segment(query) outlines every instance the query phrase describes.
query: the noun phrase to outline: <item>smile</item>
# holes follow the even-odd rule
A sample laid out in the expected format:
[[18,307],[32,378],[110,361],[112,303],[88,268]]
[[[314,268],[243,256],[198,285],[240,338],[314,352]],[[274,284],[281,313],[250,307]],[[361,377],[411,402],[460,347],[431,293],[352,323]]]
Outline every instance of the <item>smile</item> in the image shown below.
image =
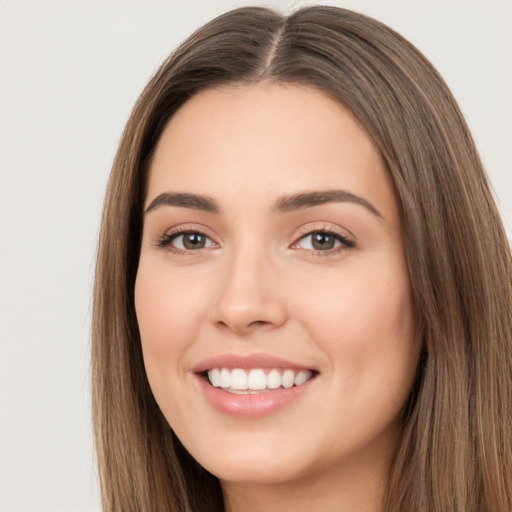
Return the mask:
[[309,380],[313,377],[313,372],[309,370],[299,370],[274,368],[270,369],[255,368],[248,370],[237,368],[212,368],[207,373],[208,380],[213,387],[222,389],[230,393],[239,394],[254,394],[276,390],[281,388],[288,389],[296,386],[300,386]]
[[203,360],[190,369],[200,392],[209,405],[222,414],[245,419],[255,419],[274,414],[297,403],[301,403],[307,396],[311,396],[311,390],[318,387],[320,372],[299,362],[287,360],[270,354],[260,353],[243,354],[225,353]]

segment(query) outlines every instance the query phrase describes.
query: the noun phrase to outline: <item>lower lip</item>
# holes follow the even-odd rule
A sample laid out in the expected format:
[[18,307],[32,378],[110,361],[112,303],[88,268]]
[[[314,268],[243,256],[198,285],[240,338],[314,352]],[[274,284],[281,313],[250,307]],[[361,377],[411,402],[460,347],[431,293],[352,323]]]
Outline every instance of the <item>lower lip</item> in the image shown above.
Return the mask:
[[200,386],[207,399],[216,409],[225,414],[243,418],[256,418],[269,415],[282,409],[301,398],[308,390],[317,377],[314,377],[302,385],[289,388],[281,388],[256,394],[237,394],[228,392],[220,388],[215,388],[201,375],[197,375]]

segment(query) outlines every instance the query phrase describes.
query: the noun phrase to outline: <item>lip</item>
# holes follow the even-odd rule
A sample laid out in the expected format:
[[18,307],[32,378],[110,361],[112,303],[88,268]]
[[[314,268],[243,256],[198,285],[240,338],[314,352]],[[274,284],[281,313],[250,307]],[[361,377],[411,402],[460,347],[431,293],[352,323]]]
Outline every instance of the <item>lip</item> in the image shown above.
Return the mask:
[[[314,386],[319,373],[311,367],[267,354],[258,353],[245,355],[235,354],[225,354],[206,359],[194,366],[192,370],[200,390],[210,405],[223,414],[239,418],[254,419],[274,414],[300,400]],[[292,369],[297,371],[304,370],[313,370],[315,376],[301,385],[285,389],[281,388],[256,394],[238,394],[230,393],[220,388],[213,387],[207,380],[204,373],[211,368],[239,368],[243,369],[266,368]]]
[[216,356],[206,359],[200,362],[192,368],[192,372],[197,373],[205,372],[213,368],[239,368],[244,369],[267,368],[276,368],[291,369],[299,371],[302,370],[316,370],[314,368],[300,364],[272,355],[263,353],[241,354],[234,354],[230,353]]

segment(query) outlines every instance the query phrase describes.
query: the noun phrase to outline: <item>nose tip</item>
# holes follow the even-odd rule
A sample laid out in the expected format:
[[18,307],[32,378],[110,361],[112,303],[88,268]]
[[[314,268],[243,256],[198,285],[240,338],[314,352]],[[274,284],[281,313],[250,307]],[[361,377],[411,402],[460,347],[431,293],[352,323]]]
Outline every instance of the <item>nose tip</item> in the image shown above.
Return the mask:
[[244,269],[231,268],[229,274],[220,287],[220,293],[212,308],[211,320],[217,327],[231,330],[234,334],[243,335],[259,330],[270,330],[281,326],[286,322],[287,316],[285,304],[279,294],[279,289],[271,280],[269,274],[271,273],[269,268],[260,271]]
[[[218,327],[231,330],[234,334],[243,335],[258,330],[272,329],[277,326],[281,325],[281,323],[275,319],[271,320],[270,319],[264,320],[252,320],[258,315],[253,311],[246,310],[244,311],[232,311],[227,312],[225,311],[220,320],[220,318],[215,322]],[[261,318],[264,314],[260,314]]]

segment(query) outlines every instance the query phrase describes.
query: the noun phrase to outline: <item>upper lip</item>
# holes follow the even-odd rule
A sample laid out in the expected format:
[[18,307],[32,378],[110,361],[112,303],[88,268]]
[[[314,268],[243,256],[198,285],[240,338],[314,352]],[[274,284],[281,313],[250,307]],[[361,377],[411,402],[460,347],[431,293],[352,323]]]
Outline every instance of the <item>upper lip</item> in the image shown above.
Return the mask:
[[213,368],[237,368],[244,369],[267,368],[281,368],[299,370],[312,370],[311,367],[275,356],[270,354],[261,353],[243,354],[228,353],[211,357],[201,361],[191,369],[193,372],[198,373],[204,372]]

